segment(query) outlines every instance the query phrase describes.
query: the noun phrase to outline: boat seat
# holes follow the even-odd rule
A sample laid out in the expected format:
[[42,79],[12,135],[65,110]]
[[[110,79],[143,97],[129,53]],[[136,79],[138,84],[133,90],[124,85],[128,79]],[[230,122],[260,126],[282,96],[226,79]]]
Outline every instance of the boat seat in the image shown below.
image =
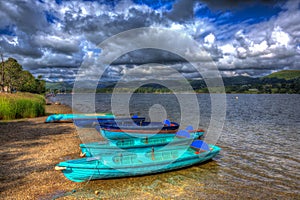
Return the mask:
[[178,152],[176,151],[172,151],[171,153],[173,158],[177,158],[178,156]]
[[166,159],[171,159],[172,158],[171,153],[172,152],[164,152],[166,153],[162,153],[163,158]]
[[153,152],[155,153],[149,152],[147,153],[146,156],[147,157],[152,159],[154,154],[154,160],[159,161],[168,160],[173,159],[178,157],[178,152],[176,151],[163,151],[161,152]]
[[125,156],[121,155],[115,156],[113,158],[114,163],[119,164],[130,164],[137,163],[137,155],[133,154],[135,155],[123,155]]
[[143,139],[142,142],[143,143],[157,144],[158,143],[165,143],[167,141],[166,138],[152,138],[150,139]]
[[118,141],[116,144],[116,145],[121,147],[124,146],[133,146],[134,145],[134,141],[132,140],[128,141]]

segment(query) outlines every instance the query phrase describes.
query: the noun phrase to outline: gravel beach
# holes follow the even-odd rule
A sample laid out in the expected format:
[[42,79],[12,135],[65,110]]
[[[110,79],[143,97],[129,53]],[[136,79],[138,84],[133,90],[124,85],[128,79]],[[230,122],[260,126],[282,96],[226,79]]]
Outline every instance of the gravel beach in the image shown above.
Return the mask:
[[[72,190],[81,185],[66,180],[62,174],[54,170],[54,166],[60,162],[69,159],[78,158],[79,152],[79,145],[80,141],[73,123],[44,123],[46,117],[35,118],[5,121],[0,121],[0,199],[51,199],[56,196]],[[46,105],[46,114],[63,113],[70,113],[73,111],[68,106],[62,105]]]

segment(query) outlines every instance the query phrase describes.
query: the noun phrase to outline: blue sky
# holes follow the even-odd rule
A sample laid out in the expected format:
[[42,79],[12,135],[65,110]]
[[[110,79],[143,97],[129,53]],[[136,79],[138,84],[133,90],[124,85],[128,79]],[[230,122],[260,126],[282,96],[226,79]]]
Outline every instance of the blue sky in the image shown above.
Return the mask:
[[[10,1],[0,1],[0,50],[6,59],[10,57],[16,58],[23,67],[36,75],[42,75],[48,81],[72,81],[76,77],[79,67],[90,52],[102,53],[97,45],[106,39],[121,32],[142,27],[158,27],[181,32],[188,35],[196,41],[206,50],[211,57],[223,76],[236,76],[240,75],[256,77],[265,75],[282,69],[299,69],[300,59],[300,1],[295,0],[285,1],[279,1],[273,0],[265,1],[228,1],[222,0],[218,1],[174,0],[161,0],[157,1],[143,0],[117,0],[113,1],[97,0],[55,0],[39,0],[25,1],[14,0]],[[139,65],[147,63],[159,62],[167,64],[188,78],[198,78],[198,74],[185,62],[177,57],[168,53],[161,53],[154,50],[140,50],[120,57],[113,65],[107,69],[105,74],[106,80],[114,80],[130,71],[139,71]],[[174,47],[180,50],[181,38],[177,38]]]

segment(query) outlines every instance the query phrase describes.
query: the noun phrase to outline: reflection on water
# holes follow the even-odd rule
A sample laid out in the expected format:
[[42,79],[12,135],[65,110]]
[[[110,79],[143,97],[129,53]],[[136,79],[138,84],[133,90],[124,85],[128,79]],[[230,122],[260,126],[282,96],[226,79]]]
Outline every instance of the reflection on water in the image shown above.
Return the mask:
[[[154,175],[108,180],[100,180],[79,184],[77,192],[71,195],[76,197],[93,198],[98,197],[102,198],[161,199],[191,199],[243,199],[247,198],[256,199],[300,199],[300,157],[299,153],[300,125],[300,95],[253,95],[239,94],[237,95],[227,95],[226,120],[222,134],[217,143],[222,149],[221,153],[214,161],[184,169],[176,171]],[[160,104],[165,108],[168,118],[174,121],[180,121],[180,107],[175,95],[134,94],[130,101],[130,112],[139,114],[148,117],[149,108],[153,105]],[[200,126],[206,130],[210,119],[210,95],[201,93],[198,97],[200,112]],[[100,93],[96,98],[96,107],[98,112],[107,112],[111,111],[110,102],[110,95]],[[71,105],[71,95],[59,95],[55,98],[63,103]],[[94,193],[95,190],[101,191],[97,197]]]

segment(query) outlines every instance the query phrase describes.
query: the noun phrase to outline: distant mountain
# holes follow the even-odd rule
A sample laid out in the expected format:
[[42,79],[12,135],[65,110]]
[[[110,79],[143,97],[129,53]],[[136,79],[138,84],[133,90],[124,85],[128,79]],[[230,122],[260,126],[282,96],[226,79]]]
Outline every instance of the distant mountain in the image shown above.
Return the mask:
[[[300,70],[283,70],[269,75],[264,77],[259,78],[255,78],[244,76],[227,77],[223,77],[224,85],[227,93],[295,93],[300,94]],[[97,92],[102,93],[112,93],[118,83],[121,92],[128,92],[132,91],[128,88],[134,88],[137,86],[141,86],[134,92],[143,93],[166,93],[171,92],[170,90],[174,85],[178,90],[186,91],[185,87],[186,83],[181,80],[163,80],[159,85],[159,81],[153,79],[153,84],[149,80],[147,85],[142,81],[120,82],[99,82],[97,88]],[[71,92],[73,88],[74,83],[70,82],[61,82],[51,83],[47,82],[46,85],[47,90],[51,92]],[[203,93],[207,93],[208,91],[205,81],[202,79],[197,80],[189,80],[189,83],[196,92]],[[90,92],[94,90],[88,90],[88,88],[80,88],[85,92]],[[86,84],[82,84],[83,86],[87,86]],[[182,88],[178,88],[178,86],[182,86]],[[80,83],[78,83],[80,87]]]
[[300,78],[300,70],[281,70],[283,71],[276,72],[262,78],[265,78],[263,79],[274,78],[288,80]]
[[46,90],[52,92],[69,92],[71,91],[73,87],[73,83],[71,82],[46,82]]
[[233,77],[223,77],[223,81],[225,86],[243,85],[252,84],[257,83],[259,80],[259,78],[254,78],[246,76],[235,76]]

